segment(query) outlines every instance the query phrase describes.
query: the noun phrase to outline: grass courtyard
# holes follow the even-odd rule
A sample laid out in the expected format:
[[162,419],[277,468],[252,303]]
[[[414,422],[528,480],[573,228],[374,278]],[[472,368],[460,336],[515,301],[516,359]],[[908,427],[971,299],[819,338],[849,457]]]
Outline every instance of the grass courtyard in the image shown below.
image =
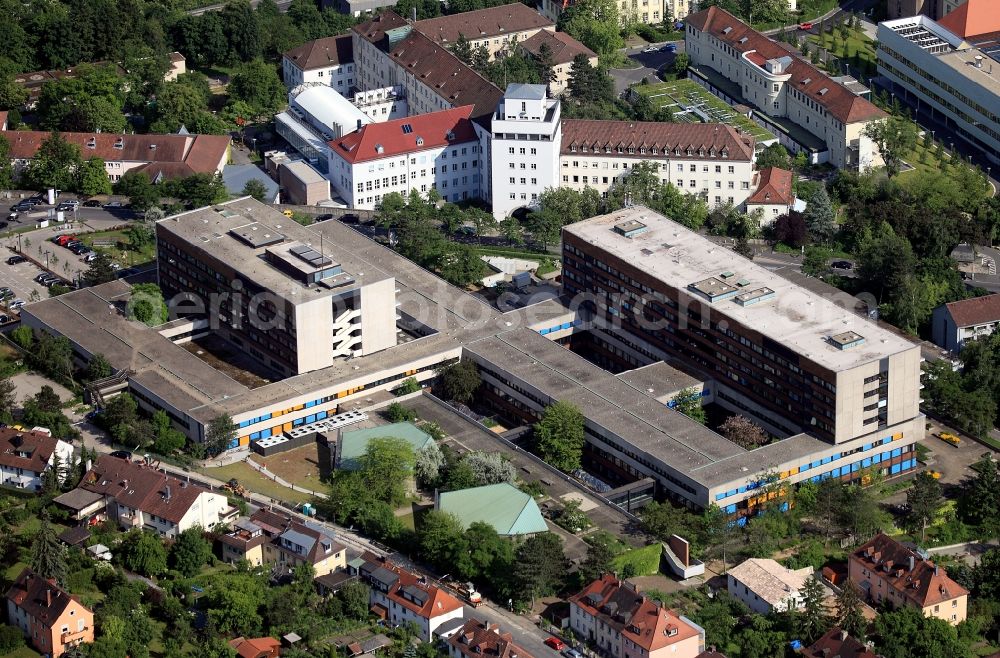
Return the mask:
[[265,477],[249,466],[242,462],[231,464],[220,467],[199,469],[199,472],[223,482],[233,478],[237,479],[239,483],[254,493],[271,498],[297,504],[311,502],[313,497],[311,495],[290,489],[276,483]]
[[129,238],[123,230],[110,230],[83,234],[78,237],[83,243],[91,247],[96,251],[107,253],[116,262],[125,267],[146,263],[156,259],[155,243],[151,242],[138,251],[129,248]]
[[840,30],[835,28],[832,33],[826,33],[809,37],[809,44],[818,45],[841,59],[853,60],[857,54],[859,60],[870,69],[874,69],[877,57],[876,50],[876,44],[859,28],[849,28],[846,41],[841,36]]
[[317,491],[324,489],[320,480],[321,474],[318,459],[318,447],[316,443],[311,443],[286,452],[279,453],[266,457],[253,453],[249,457],[256,463],[262,465],[269,471],[281,478],[298,486]]
[[637,93],[648,98],[660,107],[668,107],[673,111],[675,121],[695,123],[717,121],[740,129],[754,136],[757,141],[775,140],[775,136],[748,118],[738,113],[724,101],[718,98],[691,80],[683,79],[674,81],[635,86],[631,88]]

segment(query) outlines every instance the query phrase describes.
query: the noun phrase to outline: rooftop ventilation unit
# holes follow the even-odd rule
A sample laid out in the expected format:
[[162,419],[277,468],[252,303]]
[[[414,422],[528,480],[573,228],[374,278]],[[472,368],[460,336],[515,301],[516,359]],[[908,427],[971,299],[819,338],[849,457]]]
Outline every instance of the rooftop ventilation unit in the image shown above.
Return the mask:
[[648,231],[648,226],[638,220],[630,219],[614,225],[613,231],[627,238],[631,238],[642,234]]
[[308,264],[317,269],[335,264],[330,258],[325,256],[306,245],[300,245],[290,248],[289,252]]
[[846,331],[841,333],[830,336],[829,341],[837,348],[842,351],[865,344],[865,338],[859,334],[853,331]]

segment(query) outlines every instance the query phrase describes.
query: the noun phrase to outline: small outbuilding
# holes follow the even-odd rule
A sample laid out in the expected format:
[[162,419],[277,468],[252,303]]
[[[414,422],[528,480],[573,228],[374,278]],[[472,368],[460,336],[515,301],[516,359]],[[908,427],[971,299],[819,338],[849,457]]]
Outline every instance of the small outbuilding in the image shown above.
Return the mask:
[[533,497],[525,493],[508,483],[501,483],[441,493],[437,495],[435,509],[454,515],[466,529],[473,523],[480,522],[489,524],[502,536],[518,536],[531,535],[547,531],[548,527]]

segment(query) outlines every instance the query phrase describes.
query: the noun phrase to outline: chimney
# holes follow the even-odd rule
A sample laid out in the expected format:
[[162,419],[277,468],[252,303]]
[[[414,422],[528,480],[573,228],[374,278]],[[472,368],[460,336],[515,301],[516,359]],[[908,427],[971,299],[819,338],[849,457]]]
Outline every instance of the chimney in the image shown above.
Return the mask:
[[976,68],[981,69],[983,64],[984,57],[978,54],[975,58],[975,64]]
[[47,588],[46,591],[46,607],[51,607],[52,603],[52,592],[51,588]]
[[915,557],[911,554],[908,559],[909,561],[909,569],[911,572],[914,570],[915,564]]
[[841,641],[845,641],[848,637],[848,632],[845,630],[840,630],[839,637]]
[[939,568],[936,564],[934,567],[934,574],[935,576],[939,575]]
[[413,7],[411,13],[413,23],[417,21],[417,12],[416,7]]
[[171,497],[171,488],[169,484],[168,483],[165,487],[165,493],[164,498],[166,501],[170,501]]
[[362,128],[362,120],[358,119],[357,122],[357,129],[359,132]]

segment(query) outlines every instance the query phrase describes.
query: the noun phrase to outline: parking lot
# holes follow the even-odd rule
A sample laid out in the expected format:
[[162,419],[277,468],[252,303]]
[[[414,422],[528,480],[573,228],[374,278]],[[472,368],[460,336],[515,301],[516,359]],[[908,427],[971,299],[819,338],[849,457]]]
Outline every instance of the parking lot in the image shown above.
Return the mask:
[[0,287],[7,287],[11,289],[16,297],[26,302],[30,301],[32,297],[32,291],[36,292],[39,297],[43,299],[48,297],[48,290],[40,284],[34,282],[33,279],[43,271],[29,261],[15,265],[8,265],[6,261],[14,252],[3,249],[0,261]]

